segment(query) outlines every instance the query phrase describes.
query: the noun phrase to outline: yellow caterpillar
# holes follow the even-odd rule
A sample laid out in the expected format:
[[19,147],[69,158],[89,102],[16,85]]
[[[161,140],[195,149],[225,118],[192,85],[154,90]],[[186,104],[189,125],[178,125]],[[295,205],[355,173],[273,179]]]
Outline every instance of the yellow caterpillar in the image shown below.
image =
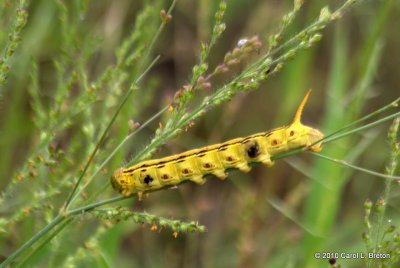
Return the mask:
[[277,128],[267,132],[258,133],[247,137],[233,139],[226,142],[188,151],[178,154],[158,159],[143,161],[131,167],[125,168],[120,168],[113,172],[111,179],[111,183],[114,189],[126,197],[136,192],[140,198],[142,194],[162,188],[177,185],[184,181],[189,180],[202,185],[205,181],[204,176],[211,173],[221,179],[225,179],[227,176],[226,169],[235,168],[247,173],[251,168],[248,164],[256,162],[262,163],[268,166],[272,166],[271,157],[277,154],[301,147],[310,146],[310,150],[315,151],[319,151],[323,148],[321,142],[313,144],[323,138],[323,134],[318,130],[302,124],[301,119],[302,112],[310,93],[310,90],[303,99],[298,108],[292,123],[288,126]]

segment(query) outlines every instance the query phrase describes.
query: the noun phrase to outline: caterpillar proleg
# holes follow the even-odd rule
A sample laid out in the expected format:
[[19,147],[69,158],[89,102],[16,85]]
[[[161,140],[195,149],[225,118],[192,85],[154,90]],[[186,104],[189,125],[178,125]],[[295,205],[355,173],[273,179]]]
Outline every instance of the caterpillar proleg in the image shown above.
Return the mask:
[[259,133],[243,138],[236,138],[223,143],[213,145],[191,150],[178,154],[158,159],[147,160],[130,167],[117,169],[112,175],[111,179],[111,183],[114,189],[126,197],[136,192],[139,197],[144,193],[156,190],[161,188],[174,186],[188,180],[199,184],[203,184],[205,175],[212,174],[221,179],[225,179],[227,176],[226,170],[232,168],[238,169],[244,172],[248,172],[251,168],[249,164],[256,162],[271,166],[275,163],[270,158],[277,154],[301,147],[310,146],[310,150],[319,152],[322,148],[322,143],[313,144],[323,138],[323,134],[318,130],[302,124],[301,119],[302,112],[311,91],[309,91],[303,99],[299,106],[292,122],[290,125]]

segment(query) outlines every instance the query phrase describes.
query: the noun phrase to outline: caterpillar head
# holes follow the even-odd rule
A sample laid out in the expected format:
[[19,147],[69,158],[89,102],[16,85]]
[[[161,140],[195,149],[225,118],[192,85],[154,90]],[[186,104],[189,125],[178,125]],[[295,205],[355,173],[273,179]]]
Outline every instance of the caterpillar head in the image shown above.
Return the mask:
[[303,125],[301,122],[301,117],[303,109],[311,92],[310,89],[303,99],[297,111],[293,120],[292,124],[286,127],[286,133],[287,145],[289,149],[293,149],[306,146],[310,146],[309,150],[316,151],[322,151],[322,142],[314,143],[320,140],[324,137],[323,133],[316,129],[308,126]]
[[118,191],[120,193],[125,196],[128,196],[132,194],[132,193],[130,189],[132,189],[132,185],[133,183],[130,176],[126,174],[123,173],[124,168],[120,168],[116,170],[112,173],[111,180],[111,184],[114,190]]
[[309,149],[317,152],[322,150],[322,142],[314,143],[322,139],[325,136],[320,131],[314,128],[300,124],[296,125],[293,124],[286,128],[287,145],[289,149],[293,149],[308,146],[310,146]]

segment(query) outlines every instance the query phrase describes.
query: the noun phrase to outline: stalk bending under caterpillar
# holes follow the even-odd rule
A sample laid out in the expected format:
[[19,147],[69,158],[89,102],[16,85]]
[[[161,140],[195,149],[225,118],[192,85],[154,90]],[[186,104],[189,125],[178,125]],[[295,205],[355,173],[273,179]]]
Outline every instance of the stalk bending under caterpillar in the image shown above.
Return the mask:
[[143,193],[150,192],[161,188],[174,186],[188,180],[202,185],[205,181],[204,176],[208,174],[212,174],[223,180],[227,177],[226,169],[235,168],[247,173],[251,168],[248,164],[256,162],[271,166],[275,163],[270,158],[277,154],[301,147],[310,146],[309,150],[317,152],[322,149],[322,143],[313,144],[322,139],[324,135],[319,130],[306,126],[301,123],[301,117],[303,109],[311,92],[311,89],[303,99],[299,106],[292,122],[290,125],[259,133],[246,137],[233,139],[226,142],[188,151],[163,158],[143,161],[133,166],[126,168],[120,168],[113,172],[111,179],[111,183],[114,189],[124,196],[128,196],[136,192],[140,199]]

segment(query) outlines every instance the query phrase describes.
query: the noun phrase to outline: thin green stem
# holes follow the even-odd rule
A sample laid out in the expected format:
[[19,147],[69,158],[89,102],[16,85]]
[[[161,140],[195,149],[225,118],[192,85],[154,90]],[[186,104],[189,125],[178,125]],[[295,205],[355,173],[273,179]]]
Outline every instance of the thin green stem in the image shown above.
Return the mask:
[[399,98],[394,101],[369,114],[366,115],[359,119],[354,121],[335,131],[326,136],[322,139],[318,141],[311,145],[311,146],[314,145],[335,135],[358,124],[363,122],[373,117],[386,111],[391,108],[398,107],[400,100],[400,98]]
[[5,267],[9,265],[21,254],[27,250],[35,243],[46,234],[50,231],[56,226],[64,220],[66,218],[60,215],[57,215],[52,221],[33,236],[27,241],[19,248],[13,253],[1,264],[0,263],[0,268]]
[[[264,61],[268,58],[277,53],[288,47],[292,44],[300,40],[305,36],[309,35],[313,33],[316,33],[324,27],[331,21],[335,19],[337,19],[337,17],[332,17],[332,14],[328,21],[322,20],[319,18],[310,25],[279,46],[275,48],[270,51],[264,56],[262,57],[251,65],[250,65],[249,69],[253,68],[254,67],[256,68]],[[336,10],[333,14],[343,14],[348,9],[350,5],[355,3],[357,1],[351,0],[345,2],[341,7]],[[357,0],[360,2],[363,0]]]
[[388,175],[377,172],[360,167],[354,165],[347,162],[343,160],[332,158],[328,156],[324,155],[314,152],[308,152],[308,153],[333,162],[339,164],[350,167],[356,170],[362,171],[363,172],[374,176],[383,178],[391,180],[400,180],[400,177],[398,176]]
[[338,139],[340,139],[351,134],[370,128],[389,120],[394,118],[400,115],[400,111],[396,113],[392,114],[383,118],[366,125],[360,127],[342,134],[338,135],[335,136],[324,140],[324,143],[334,141]]
[[[377,125],[385,122],[399,115],[400,113],[400,112],[397,112],[366,125],[359,127],[349,131],[345,132],[340,135],[335,136],[329,135],[318,141],[312,144],[313,145],[317,144],[317,143],[321,142],[325,144],[344,137],[357,132],[373,127]],[[290,156],[295,155],[301,152],[307,151],[310,146],[306,146],[308,147],[296,149],[291,151],[279,154],[271,157],[271,160],[275,160],[284,158]],[[348,124],[351,125],[355,125],[352,123]],[[331,138],[326,138],[329,137]]]
[[[143,64],[141,65],[145,64],[148,58],[153,50],[153,48],[161,33],[167,23],[166,21],[162,20],[162,22],[160,25],[160,26],[157,31],[153,37],[151,42],[149,46],[146,50],[146,54],[144,56]],[[168,10],[167,15],[170,15],[175,6],[177,0],[174,0],[171,4]],[[141,68],[138,69],[141,70]]]
[[319,143],[322,142],[326,143],[328,139],[343,131],[352,127],[369,119],[377,115],[386,111],[391,108],[398,107],[400,101],[400,97],[394,101],[369,114],[368,114],[361,118],[352,122],[337,130],[325,136],[321,139],[316,141],[310,145],[308,146],[310,147]]
[[[76,200],[76,199],[87,186],[92,182],[95,177],[101,170],[112,158],[125,143],[132,137],[146,126],[155,119],[157,118],[166,111],[168,107],[165,107],[154,116],[151,118],[137,130],[126,137],[103,162],[95,172],[88,180],[86,184],[82,187],[77,194],[70,198],[68,204]],[[152,39],[151,43],[144,57],[143,63],[144,65],[150,54],[153,49],[155,43],[166,24],[166,21],[162,21],[162,22],[156,33]],[[151,68],[159,58],[161,56],[157,56],[153,61],[139,77],[135,80],[134,84],[138,84],[142,78]],[[128,91],[124,99],[116,113],[115,116],[118,115],[122,107],[133,91]],[[169,10],[168,10],[167,14],[170,15],[176,3],[176,0],[174,0],[170,6]],[[111,121],[109,127],[114,122],[115,118],[113,117]],[[78,185],[81,180],[79,178],[74,191],[78,186]]]
[[[398,136],[399,131],[400,117],[394,118],[394,120],[390,129],[388,133],[388,139],[391,146],[391,152],[389,161],[386,166],[385,173],[392,176],[395,172],[398,164],[400,153],[400,146]],[[377,252],[379,251],[379,245],[382,244],[384,237],[384,233],[381,232],[383,228],[386,209],[389,199],[391,189],[392,181],[390,180],[386,180],[385,187],[382,198],[383,202],[382,206],[378,215],[377,224],[376,236],[375,243],[375,247],[374,251]]]
[[191,121],[202,111],[203,111],[208,104],[203,102],[191,112],[186,116],[182,118],[178,121],[173,129],[168,131],[164,132],[155,140],[145,148],[139,153],[130,161],[128,165],[129,165],[139,160],[141,160],[144,155],[156,148],[167,138],[173,133],[175,129],[180,129],[186,125]]
[[[136,85],[155,63],[159,59],[158,55],[154,61],[147,67],[145,71],[143,71],[142,75],[137,78],[128,91],[124,97],[117,110],[111,119],[95,148],[92,153],[75,185],[63,207],[62,206],[62,210],[67,210],[71,202],[71,201],[75,200],[75,194],[85,174],[100,146],[103,142],[117,116],[120,112],[128,99],[136,88]],[[161,25],[154,36],[148,49],[144,57],[143,64],[145,64],[149,56],[153,49],[154,45],[166,23],[166,21],[162,21]],[[167,14],[171,13],[176,3],[176,0],[174,0],[171,5],[169,9]],[[141,67],[139,70],[143,68]]]
[[[90,177],[86,183],[81,187],[77,193],[70,201],[70,203],[74,202],[76,199],[88,185],[92,182],[95,177],[105,166],[119,150],[127,141],[129,139],[132,137],[147,126],[147,125],[158,117],[163,113],[164,113],[167,108],[168,107],[166,107],[151,118],[148,120],[135,131],[133,132],[124,139],[113,151],[102,163],[97,169]],[[155,64],[158,60],[160,56],[157,56],[148,67],[138,78],[131,87],[135,84],[139,83],[140,81],[148,72]],[[109,124],[110,127],[113,122],[114,122],[115,118],[121,110],[122,106],[133,91],[129,90],[126,95],[123,101],[120,105],[115,114]],[[110,128],[105,129],[108,131],[109,129]]]
[[93,151],[90,156],[84,167],[83,171],[82,171],[80,176],[75,184],[73,189],[67,199],[61,210],[65,210],[69,208],[70,203],[73,199],[76,192],[83,178],[86,173],[96,154],[100,147],[103,143],[110,129],[116,118],[131,95],[136,88],[136,85],[131,85],[131,86],[125,95],[122,101],[119,105],[116,111],[112,117],[106,128],[103,132]]
[[[135,131],[130,134],[121,141],[120,143],[108,156],[100,165],[96,170],[89,178],[85,184],[81,187],[79,191],[75,196],[72,201],[73,202],[82,192],[94,179],[112,158],[123,146],[127,141],[141,130],[144,128],[151,122],[161,115],[165,110],[163,109],[148,120],[143,124]],[[92,197],[96,197],[106,189],[107,189],[108,183],[106,183],[105,186],[101,187],[99,191],[92,196]],[[92,199],[93,198],[89,198],[88,201]]]
[[120,201],[134,197],[132,196],[127,196],[129,197],[123,196],[118,196],[116,197],[115,197],[100,201],[84,206],[80,207],[70,210],[67,214],[68,216],[72,216],[80,214],[91,210],[97,207],[108,204]]
[[41,249],[42,248],[47,245],[49,245],[49,241],[50,241],[59,233],[70,223],[71,223],[74,218],[68,218],[55,228],[55,230],[49,235],[25,258],[18,263],[16,267],[26,267],[25,264],[28,261],[33,257],[34,253]]
[[0,264],[0,268],[7,267],[5,266],[9,265],[19,256],[50,231],[56,226],[65,220],[69,221],[71,220],[70,216],[74,216],[88,211],[100,206],[131,198],[132,196],[128,197],[122,196],[118,196],[113,198],[112,198],[101,201],[85,206],[77,208],[67,212],[65,216],[57,215],[51,222],[38,232],[29,240],[25,243],[5,260],[4,262]]
[[107,181],[105,181],[103,185],[99,187],[98,186],[98,190],[92,194],[91,194],[89,198],[83,202],[83,205],[88,204],[92,202],[107,189],[110,185],[110,183],[108,179]]

